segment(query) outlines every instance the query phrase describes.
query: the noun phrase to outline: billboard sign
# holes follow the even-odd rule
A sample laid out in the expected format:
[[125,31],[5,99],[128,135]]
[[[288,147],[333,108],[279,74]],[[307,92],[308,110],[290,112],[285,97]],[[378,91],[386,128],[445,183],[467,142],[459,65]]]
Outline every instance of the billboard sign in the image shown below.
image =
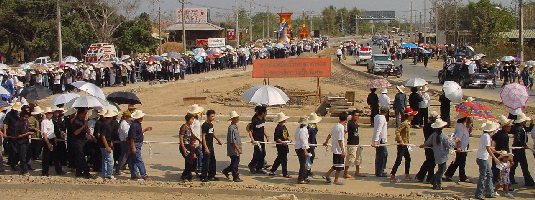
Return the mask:
[[225,45],[225,38],[208,38],[208,47],[212,48],[219,47],[224,47]]
[[[208,9],[206,8],[185,8],[184,11],[184,22],[188,24],[197,24],[208,23]],[[177,23],[182,23],[182,11],[183,10],[179,9],[176,11],[177,15]]]
[[227,37],[227,40],[236,40],[236,36],[235,31],[234,29],[227,29],[227,35],[226,33]]
[[199,47],[208,46],[208,39],[196,39],[196,47]]
[[276,78],[299,77],[331,77],[331,58],[288,58],[286,59],[257,59],[253,64],[253,69],[252,78]]
[[377,19],[384,18],[396,18],[395,11],[365,11],[364,15],[360,17],[369,18],[379,18]]

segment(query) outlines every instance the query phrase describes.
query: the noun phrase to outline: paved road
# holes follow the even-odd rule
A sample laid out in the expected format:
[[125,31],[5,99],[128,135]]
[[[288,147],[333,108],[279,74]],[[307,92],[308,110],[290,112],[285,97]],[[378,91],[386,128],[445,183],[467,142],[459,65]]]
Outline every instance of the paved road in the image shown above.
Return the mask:
[[[438,79],[437,74],[442,65],[442,62],[432,62],[433,66],[424,67],[422,62],[416,65],[412,65],[412,59],[407,59],[402,61],[395,61],[396,65],[403,64],[404,68],[403,74],[401,78],[389,77],[389,79],[401,81],[409,79],[415,77],[419,77],[431,82],[430,87],[437,90],[441,90],[441,84],[438,83]],[[480,98],[497,101],[501,101],[499,94],[500,94],[501,89],[500,85],[495,89],[486,88],[484,89],[468,88],[464,89],[464,94],[467,96],[472,96],[478,98]],[[354,57],[347,57],[344,63],[354,69],[365,72],[367,66],[363,65],[356,66]],[[531,97],[528,102],[528,105],[535,106],[535,91],[531,90],[530,93]],[[376,46],[373,46],[373,53],[381,52],[380,48]]]

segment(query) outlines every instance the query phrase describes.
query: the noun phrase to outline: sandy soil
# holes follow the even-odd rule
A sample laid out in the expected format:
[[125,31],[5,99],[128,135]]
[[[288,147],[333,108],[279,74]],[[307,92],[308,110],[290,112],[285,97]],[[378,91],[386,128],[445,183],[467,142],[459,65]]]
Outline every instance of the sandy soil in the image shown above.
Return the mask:
[[[75,199],[104,198],[131,199],[191,199],[258,199],[285,194],[294,194],[300,199],[382,199],[386,198],[399,199],[458,199],[474,197],[475,183],[445,183],[446,191],[432,191],[430,185],[411,181],[404,181],[394,184],[383,178],[372,177],[375,153],[373,148],[364,149],[361,171],[369,176],[364,178],[345,180],[346,186],[324,185],[321,175],[331,166],[331,151],[321,147],[317,150],[317,159],[312,170],[316,175],[310,185],[296,185],[298,165],[297,158],[294,152],[290,151],[288,168],[293,178],[272,177],[260,175],[251,175],[246,167],[252,156],[252,145],[244,144],[244,153],[241,158],[240,169],[241,176],[245,181],[241,183],[232,183],[225,179],[217,182],[203,183],[196,181],[192,184],[183,184],[178,181],[184,165],[184,159],[179,155],[177,144],[157,144],[144,145],[143,156],[151,180],[144,182],[137,182],[128,180],[129,175],[120,175],[116,181],[104,181],[99,178],[87,180],[73,178],[72,172],[62,177],[53,176],[48,178],[38,177],[40,171],[33,171],[31,177],[22,177],[9,172],[0,176],[0,188],[8,188],[8,190],[0,190],[0,194],[7,199],[32,199],[37,198],[58,199],[71,198]],[[145,83],[120,87],[106,88],[104,92],[123,91],[135,91],[144,104],[138,107],[151,115],[174,115],[185,114],[189,105],[184,105],[182,98],[192,96],[208,96],[208,103],[202,106],[208,109],[215,109],[219,115],[227,115],[233,109],[244,115],[252,115],[252,107],[244,102],[236,101],[240,91],[250,85],[262,84],[263,79],[250,79],[250,67],[247,71],[237,70],[216,71],[205,74],[188,76],[187,80],[149,86]],[[368,91],[366,87],[368,79],[335,64],[332,77],[321,79],[321,93],[343,95],[347,91],[355,91],[357,97],[356,108],[366,109],[365,101]],[[145,121],[144,126],[151,126],[155,129],[146,135],[147,141],[173,142],[178,140],[177,134],[179,125],[184,122],[162,121]],[[285,79],[271,79],[270,83],[292,91],[303,91],[314,92],[316,88],[316,78],[289,78]],[[313,112],[316,108],[318,99],[311,98],[306,100],[304,105],[295,105],[277,108],[270,108],[270,114],[282,111],[291,116],[299,116]],[[424,152],[415,148],[411,153],[411,174],[416,174],[424,158]],[[225,146],[216,146],[217,167],[219,172],[229,164]],[[478,171],[475,162],[475,153],[469,153],[467,160],[467,174],[476,182]],[[322,142],[335,124],[320,122],[318,140]],[[361,144],[369,144],[371,140],[371,126],[361,125]],[[225,132],[228,122],[218,120],[215,124],[216,133],[224,141]],[[522,198],[532,198],[535,193],[533,189],[519,188],[513,195]],[[424,141],[421,129],[411,131],[411,143],[419,145]],[[389,156],[386,172],[390,172],[396,154],[395,147],[389,147]],[[272,146],[268,146],[266,160],[271,164],[276,156],[276,149]],[[248,141],[244,132],[247,119],[243,118],[239,125],[242,135],[242,141]],[[293,139],[297,123],[287,123],[291,138]],[[471,147],[477,149],[479,130],[471,140]],[[275,123],[268,123],[266,132],[272,135],[275,127]],[[394,142],[394,127],[389,129],[389,141]],[[398,172],[398,177],[402,179],[403,163]],[[518,169],[517,180],[522,184],[521,173]],[[528,155],[529,164],[534,163],[532,155]],[[332,49],[323,53],[332,56]],[[40,104],[47,105],[47,99]],[[34,168],[40,169],[38,162]],[[433,100],[437,99],[437,95],[433,95]],[[496,108],[497,113],[504,112]],[[438,110],[437,106],[430,110]],[[448,128],[447,132],[454,131]]]

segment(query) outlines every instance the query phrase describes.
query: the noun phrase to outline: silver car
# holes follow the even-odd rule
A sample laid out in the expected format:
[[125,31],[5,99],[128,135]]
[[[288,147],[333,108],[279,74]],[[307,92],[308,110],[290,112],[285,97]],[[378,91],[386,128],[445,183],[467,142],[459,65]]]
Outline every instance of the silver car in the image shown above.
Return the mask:
[[367,71],[370,73],[375,74],[384,73],[385,70],[389,67],[393,67],[394,65],[393,61],[392,61],[390,56],[385,54],[374,54],[370,60],[368,60],[367,67]]

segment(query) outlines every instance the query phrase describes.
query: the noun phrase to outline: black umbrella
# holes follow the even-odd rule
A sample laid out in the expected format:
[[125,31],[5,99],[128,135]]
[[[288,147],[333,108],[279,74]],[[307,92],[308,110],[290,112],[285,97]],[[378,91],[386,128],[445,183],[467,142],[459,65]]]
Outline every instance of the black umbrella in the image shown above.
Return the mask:
[[46,98],[52,95],[52,91],[49,89],[43,86],[39,85],[35,85],[33,86],[27,87],[22,90],[20,94],[20,95],[28,100],[32,101],[39,100]]
[[120,104],[141,104],[141,102],[139,98],[134,93],[130,92],[115,92],[110,94],[105,98],[108,100],[115,103]]

